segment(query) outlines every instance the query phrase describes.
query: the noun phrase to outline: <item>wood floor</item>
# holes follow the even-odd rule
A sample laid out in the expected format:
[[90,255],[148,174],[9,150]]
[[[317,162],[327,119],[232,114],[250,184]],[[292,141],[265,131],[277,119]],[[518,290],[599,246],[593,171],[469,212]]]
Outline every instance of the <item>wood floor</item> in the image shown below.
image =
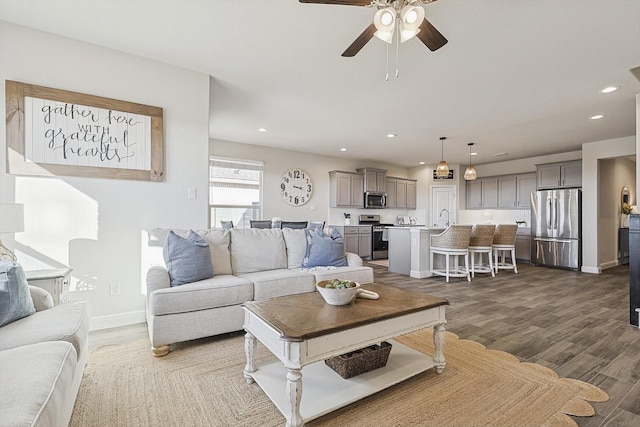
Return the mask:
[[[588,418],[575,418],[580,426],[640,426],[640,330],[629,325],[628,312],[628,265],[605,270],[601,275],[589,274],[519,264],[519,274],[502,270],[495,278],[485,274],[479,275],[470,283],[463,279],[453,277],[448,285],[443,278],[413,279],[407,276],[388,272],[386,267],[369,264],[375,271],[376,282],[440,296],[448,299],[451,304],[447,311],[447,329],[461,337],[479,342],[492,349],[502,350],[517,356],[523,361],[534,362],[551,368],[561,376],[579,379],[598,386],[610,395],[609,402],[593,404],[598,414]],[[90,333],[90,347],[116,342],[126,342],[146,336],[146,328],[143,324],[128,327]]]

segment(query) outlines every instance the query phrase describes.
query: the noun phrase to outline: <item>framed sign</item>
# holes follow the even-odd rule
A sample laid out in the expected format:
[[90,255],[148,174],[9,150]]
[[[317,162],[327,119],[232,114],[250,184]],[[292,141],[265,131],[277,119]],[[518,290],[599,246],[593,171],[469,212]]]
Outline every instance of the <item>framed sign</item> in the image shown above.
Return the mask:
[[10,174],[57,176],[72,176],[159,181],[164,181],[163,128],[163,112],[162,108],[6,80],[5,84],[7,124],[7,167]]
[[454,171],[453,169],[449,169],[449,172],[447,176],[437,176],[436,170],[434,168],[433,173],[433,180],[453,180],[454,178]]

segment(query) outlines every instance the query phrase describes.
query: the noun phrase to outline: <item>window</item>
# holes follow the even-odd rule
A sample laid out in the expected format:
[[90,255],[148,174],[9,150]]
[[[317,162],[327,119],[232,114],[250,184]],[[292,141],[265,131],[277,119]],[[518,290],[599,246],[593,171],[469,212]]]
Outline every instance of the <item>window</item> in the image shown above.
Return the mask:
[[220,221],[233,221],[234,227],[245,228],[250,228],[249,220],[261,219],[262,215],[261,193],[263,169],[263,163],[251,161],[211,157],[209,165],[209,190],[210,228],[221,227]]

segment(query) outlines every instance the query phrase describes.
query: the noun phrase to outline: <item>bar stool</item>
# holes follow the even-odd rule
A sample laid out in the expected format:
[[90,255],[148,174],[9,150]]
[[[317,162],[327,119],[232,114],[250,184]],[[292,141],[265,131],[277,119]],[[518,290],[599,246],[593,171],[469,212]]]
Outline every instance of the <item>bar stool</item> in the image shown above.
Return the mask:
[[[482,273],[491,273],[492,277],[495,277],[492,250],[493,250],[492,246],[494,238],[495,229],[495,225],[474,225],[471,232],[469,247],[469,256],[471,260],[471,276],[475,278],[475,272]],[[488,266],[482,263],[483,254],[487,254],[488,260]],[[475,263],[476,253],[478,261],[477,268]]]
[[[492,246],[494,255],[495,267],[495,273],[497,274],[499,269],[513,269],[514,273],[518,273],[517,268],[515,252],[515,244],[518,225],[516,224],[500,224],[496,226]],[[511,259],[511,263],[507,262],[507,254],[510,253]],[[502,261],[500,261],[500,256],[502,256]]]
[[[430,255],[431,275],[445,276],[447,284],[450,277],[466,277],[467,281],[471,281],[468,265],[469,245],[472,227],[471,225],[451,225],[443,232],[437,235],[431,236],[430,243]],[[434,269],[434,254],[440,254],[445,255],[445,270]],[[464,269],[457,267],[457,261],[460,256],[464,256]],[[451,255],[455,257],[456,263],[456,267],[451,267],[450,260]]]

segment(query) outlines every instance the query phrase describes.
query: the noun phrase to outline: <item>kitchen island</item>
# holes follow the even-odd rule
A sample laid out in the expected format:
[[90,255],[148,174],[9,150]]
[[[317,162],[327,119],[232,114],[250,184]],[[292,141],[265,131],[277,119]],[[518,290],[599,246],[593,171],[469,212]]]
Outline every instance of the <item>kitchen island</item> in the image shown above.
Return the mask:
[[406,226],[388,227],[388,241],[389,245],[388,254],[389,266],[388,271],[408,275],[414,278],[422,278],[431,276],[430,256],[429,257],[430,245],[430,236],[439,234],[445,230],[444,228],[436,227]]

